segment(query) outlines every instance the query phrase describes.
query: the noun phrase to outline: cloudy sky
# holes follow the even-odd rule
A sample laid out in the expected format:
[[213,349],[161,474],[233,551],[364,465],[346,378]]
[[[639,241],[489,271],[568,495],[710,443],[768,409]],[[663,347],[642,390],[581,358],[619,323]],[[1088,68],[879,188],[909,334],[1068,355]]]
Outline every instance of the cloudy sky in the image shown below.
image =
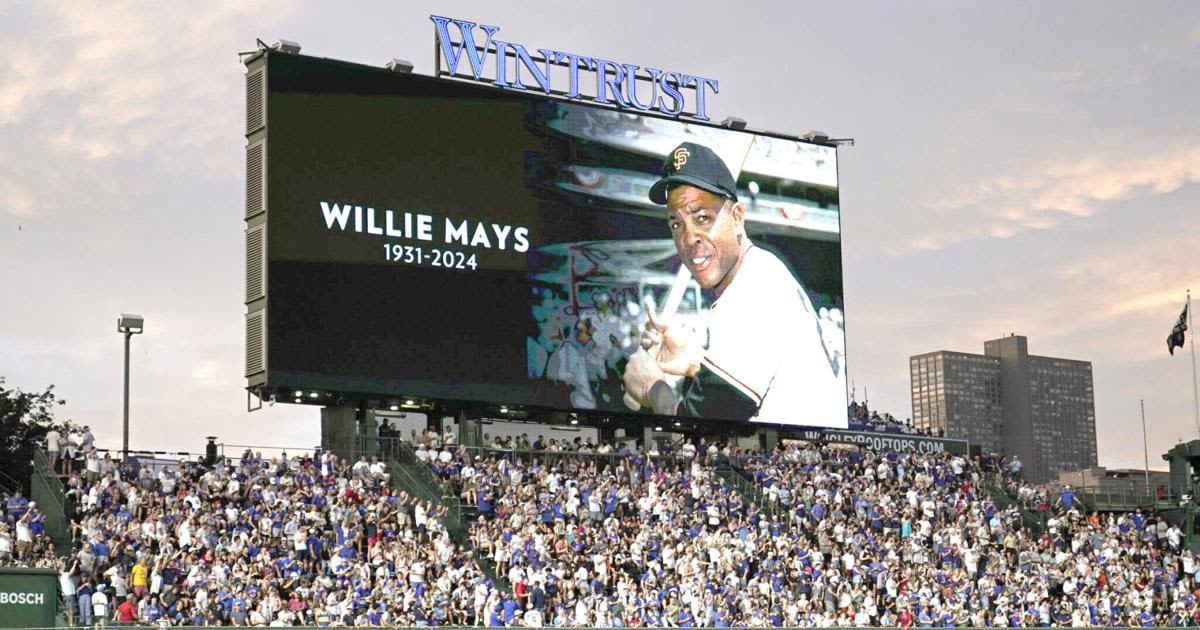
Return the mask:
[[1138,400],[1145,398],[1153,466],[1176,440],[1195,438],[1188,355],[1168,357],[1165,340],[1190,287],[1200,292],[1200,7],[1196,2],[668,2],[530,3],[435,1],[332,3],[256,2],[0,2],[0,373],[11,386],[37,390],[52,382],[69,402],[62,415],[93,426],[102,445],[119,447],[121,434],[121,341],[113,321],[121,310],[146,314],[148,332],[134,340],[133,448],[199,450],[210,433],[229,443],[311,446],[319,440],[318,412],[280,405],[247,415],[242,370],[244,74],[236,53],[254,49],[256,38],[298,40],[304,53],[380,65],[392,57],[412,58],[421,74],[432,72],[432,13],[499,25],[506,40],[715,77],[722,87],[709,103],[713,119],[737,115],[755,127],[801,133],[813,128],[857,140],[840,154],[849,367],[860,398],[867,389],[872,406],[909,416],[907,356],[937,349],[982,352],[982,341],[1014,332],[1028,336],[1032,353],[1093,361],[1101,464],[1141,466]]

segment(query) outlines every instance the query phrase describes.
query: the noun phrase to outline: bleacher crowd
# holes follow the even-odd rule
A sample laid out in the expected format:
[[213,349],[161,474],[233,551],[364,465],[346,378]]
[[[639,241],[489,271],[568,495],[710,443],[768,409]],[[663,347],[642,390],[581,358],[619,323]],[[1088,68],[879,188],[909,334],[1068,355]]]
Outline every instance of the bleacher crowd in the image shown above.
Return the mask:
[[859,403],[853,400],[848,407],[848,425],[851,430],[940,437],[944,437],[944,432],[940,429],[933,431],[926,428],[916,428],[910,418],[900,419],[887,412],[881,413],[877,410],[871,410],[866,403]]
[[[1068,488],[1052,498],[1020,480],[1020,466],[995,456],[874,452],[845,447],[790,444],[767,454],[703,441],[657,451],[635,451],[623,444],[555,443],[541,439],[492,443],[497,448],[471,449],[424,435],[408,448],[467,509],[467,535],[452,537],[446,508],[392,489],[388,464],[364,458],[352,464],[329,453],[268,457],[252,452],[205,467],[197,463],[137,468],[100,456],[95,466],[61,468],[70,512],[72,548],[58,556],[45,534],[44,513],[24,497],[8,499],[0,532],[0,563],[56,568],[70,623],[137,622],[157,625],[598,627],[1033,626],[1197,625],[1200,621],[1195,556],[1183,547],[1180,529],[1152,515],[1087,515]],[[989,489],[1025,494],[1033,511],[998,507]]]

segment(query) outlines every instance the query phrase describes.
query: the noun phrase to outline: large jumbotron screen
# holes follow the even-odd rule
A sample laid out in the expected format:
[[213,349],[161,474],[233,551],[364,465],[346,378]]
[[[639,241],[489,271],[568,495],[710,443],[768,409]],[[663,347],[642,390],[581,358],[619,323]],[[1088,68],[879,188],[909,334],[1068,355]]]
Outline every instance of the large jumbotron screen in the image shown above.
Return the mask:
[[308,57],[273,54],[268,65],[267,139],[268,385],[373,395],[474,401],[575,411],[624,412],[828,427],[846,426],[846,366],[836,150],[832,147],[676,120],[592,107],[487,87]]

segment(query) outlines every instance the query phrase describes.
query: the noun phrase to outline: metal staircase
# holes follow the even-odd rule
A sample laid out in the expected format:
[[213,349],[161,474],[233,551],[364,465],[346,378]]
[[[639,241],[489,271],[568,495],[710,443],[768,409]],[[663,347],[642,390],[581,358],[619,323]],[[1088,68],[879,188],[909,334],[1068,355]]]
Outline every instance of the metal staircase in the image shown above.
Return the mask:
[[30,479],[31,499],[38,504],[39,508],[46,516],[45,529],[54,545],[56,553],[61,555],[70,551],[71,539],[69,521],[69,503],[62,481],[55,475],[47,455],[40,450],[35,450],[34,469]]
[[475,507],[465,505],[435,477],[429,467],[418,459],[410,446],[398,440],[388,440],[381,452],[374,453],[384,460],[391,475],[390,483],[395,489],[402,490],[422,501],[443,507],[445,511],[444,523],[452,539],[461,547],[469,549],[482,573],[488,578],[504,593],[511,594],[512,588],[506,577],[496,573],[494,562],[472,544],[467,526],[476,516]]
[[748,479],[739,471],[727,466],[720,466],[715,469],[718,476],[723,479],[734,489],[757,506],[762,513],[779,520],[785,524],[790,524],[794,514],[789,510],[783,509],[779,504],[769,501],[762,487],[758,484]]
[[995,476],[989,475],[983,479],[982,487],[987,492],[998,510],[1006,510],[1011,506],[1015,505],[1021,514],[1023,524],[1034,533],[1039,536],[1046,531],[1046,518],[1041,512],[1030,509],[1022,505],[1018,499],[1009,493]]

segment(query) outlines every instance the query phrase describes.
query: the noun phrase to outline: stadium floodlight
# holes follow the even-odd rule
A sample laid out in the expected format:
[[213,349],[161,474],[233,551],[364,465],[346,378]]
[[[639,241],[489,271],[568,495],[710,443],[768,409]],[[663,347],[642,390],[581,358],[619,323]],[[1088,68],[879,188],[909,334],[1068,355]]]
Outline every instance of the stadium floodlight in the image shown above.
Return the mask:
[[123,400],[123,439],[122,458],[124,462],[128,459],[129,445],[129,393],[130,371],[130,340],[133,335],[143,333],[144,327],[144,317],[140,315],[121,313],[118,318],[117,331],[124,336],[124,377]]
[[403,59],[392,58],[385,66],[389,71],[404,74],[409,74],[413,72],[414,68],[413,62]]
[[130,334],[139,334],[143,332],[144,322],[144,317],[136,314],[120,314],[118,320],[118,324],[117,328],[118,332]]
[[744,130],[748,123],[742,118],[730,116],[720,122],[720,126],[735,130]]
[[272,44],[271,48],[280,52],[294,55],[299,54],[301,47],[299,43],[289,40],[281,39]]

